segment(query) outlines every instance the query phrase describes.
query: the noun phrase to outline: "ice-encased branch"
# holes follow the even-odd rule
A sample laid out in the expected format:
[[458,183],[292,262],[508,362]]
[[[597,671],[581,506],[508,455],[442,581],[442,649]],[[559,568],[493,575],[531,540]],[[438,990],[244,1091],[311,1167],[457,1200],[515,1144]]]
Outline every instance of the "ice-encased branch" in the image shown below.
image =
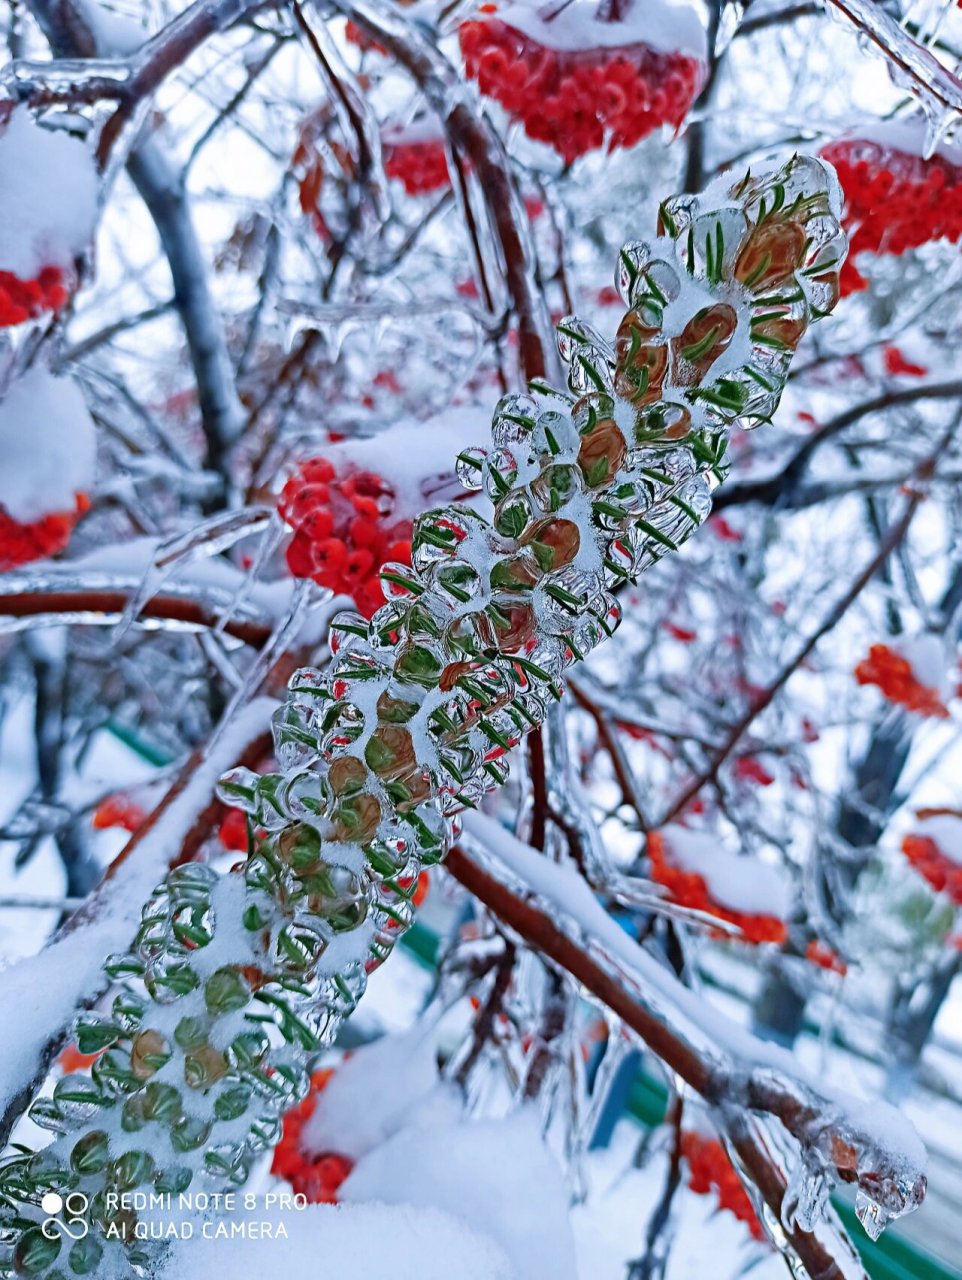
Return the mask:
[[602,906],[576,871],[539,856],[488,817],[472,813],[465,818],[465,847],[448,855],[447,867],[509,926],[520,932],[526,941],[568,969],[574,977],[620,1016],[674,1072],[714,1107],[734,1106],[774,1115],[806,1152],[816,1157],[825,1176],[856,1185],[888,1220],[916,1208],[925,1194],[925,1150],[910,1124],[893,1108],[881,1102],[867,1103],[839,1092],[827,1092],[823,1084],[807,1077],[789,1052],[738,1027],[689,990],[627,934]]

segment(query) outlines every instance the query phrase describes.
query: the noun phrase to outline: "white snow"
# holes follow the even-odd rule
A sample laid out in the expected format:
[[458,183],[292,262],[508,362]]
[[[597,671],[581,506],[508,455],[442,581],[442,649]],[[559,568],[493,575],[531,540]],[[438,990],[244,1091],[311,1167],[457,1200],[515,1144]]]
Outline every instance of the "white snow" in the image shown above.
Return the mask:
[[[512,1270],[506,1258],[492,1241],[472,1230],[461,1217],[426,1206],[413,1211],[403,1206],[370,1204],[343,1206],[315,1205],[299,1210],[258,1209],[236,1212],[225,1226],[247,1229],[233,1237],[215,1237],[213,1223],[198,1224],[192,1238],[176,1242],[157,1280],[210,1280],[211,1275],[226,1275],[242,1280],[259,1280],[276,1275],[327,1280],[441,1280],[533,1280],[536,1271],[523,1276]],[[269,1224],[271,1236],[259,1229],[252,1235],[248,1223]]]
[[85,249],[93,234],[98,208],[98,180],[91,150],[84,142],[65,133],[40,127],[25,107],[14,111],[0,137],[0,269],[23,279],[33,279],[44,266],[68,267]]
[[445,132],[438,117],[432,113],[425,113],[406,124],[395,122],[385,126],[381,133],[382,144],[389,146],[441,142],[445,141]]
[[336,466],[341,462],[349,462],[357,468],[388,477],[395,492],[399,514],[410,515],[455,498],[463,497],[465,492],[455,477],[454,464],[459,452],[490,438],[490,414],[477,406],[455,406],[444,413],[423,421],[414,421],[392,425],[389,431],[370,437],[360,437],[325,445],[319,452]]
[[946,659],[944,639],[929,631],[915,636],[890,641],[889,648],[908,662],[917,681],[926,688],[934,690],[943,700],[950,694],[949,665]]
[[931,839],[936,843],[943,854],[954,863],[962,864],[962,814],[933,814],[916,820],[912,823],[910,834]]
[[[921,115],[913,118],[893,120],[858,121],[845,128],[838,141],[869,141],[914,156],[922,157],[925,153],[927,130],[925,118]],[[954,165],[962,165],[962,143],[943,142],[936,149],[935,153]]]
[[787,919],[792,903],[792,883],[789,875],[780,866],[762,862],[757,857],[742,857],[724,848],[719,838],[707,832],[691,830],[676,824],[670,824],[659,831],[668,857],[680,869],[700,876],[705,880],[712,898],[718,904],[731,910],[745,913],[770,915],[782,920]]
[[141,909],[156,884],[160,881],[198,813],[210,802],[217,779],[236,762],[246,745],[266,729],[277,703],[267,697],[251,701],[235,718],[185,786],[110,881],[105,881],[81,910],[82,921],[74,931],[54,941],[37,955],[19,961],[0,972],[0,1021],[6,1037],[5,1051],[0,1057],[0,1107],[5,1108],[13,1096],[31,1080],[40,1054],[50,1035],[71,1021],[75,1009],[102,986],[102,965],[105,955],[128,948],[139,921]]
[[[70,377],[57,378],[37,363],[10,384],[0,403],[0,504],[12,518],[24,524],[51,513],[73,511],[77,494],[88,492],[93,487],[96,456],[96,431],[79,388]],[[0,238],[4,232],[0,221]]]
[[430,1030],[417,1025],[403,1035],[387,1035],[354,1052],[341,1063],[325,1088],[318,1096],[314,1112],[304,1127],[302,1139],[305,1150],[316,1153],[335,1152],[356,1160],[391,1137],[408,1122],[411,1107],[435,1088],[438,1082],[435,1039]]
[[658,52],[678,52],[707,63],[707,40],[705,28],[696,9],[691,5],[670,3],[666,0],[637,0],[622,21],[613,22],[597,21],[598,4],[588,0],[573,0],[548,22],[542,17],[547,7],[543,0],[532,4],[517,4],[498,9],[492,17],[526,34],[543,46],[561,51],[582,52],[595,48],[614,48],[641,43]]
[[416,1121],[360,1161],[338,1192],[344,1202],[380,1201],[417,1207],[415,1219],[426,1209],[440,1209],[463,1218],[473,1230],[494,1240],[512,1262],[511,1274],[521,1280],[549,1277],[553,1280],[577,1280],[574,1243],[569,1217],[569,1197],[560,1171],[541,1138],[535,1109],[526,1109],[503,1118],[432,1123],[428,1107],[421,1107]]

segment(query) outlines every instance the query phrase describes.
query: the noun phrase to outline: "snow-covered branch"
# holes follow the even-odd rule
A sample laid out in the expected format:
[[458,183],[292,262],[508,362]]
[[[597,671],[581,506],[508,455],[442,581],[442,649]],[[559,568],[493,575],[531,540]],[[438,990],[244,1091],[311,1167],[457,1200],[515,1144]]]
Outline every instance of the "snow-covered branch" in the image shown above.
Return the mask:
[[[860,1215],[879,1230],[892,1218],[916,1208],[926,1192],[925,1151],[912,1129],[894,1109],[825,1092],[816,1081],[803,1077],[792,1055],[743,1031],[716,1013],[627,935],[572,868],[550,862],[480,813],[465,817],[466,842],[452,851],[447,864],[454,875],[513,931],[564,968],[635,1031],[662,1061],[713,1106],[741,1108],[773,1115],[820,1165],[821,1176],[859,1185]],[[781,1197],[770,1208],[781,1216]]]

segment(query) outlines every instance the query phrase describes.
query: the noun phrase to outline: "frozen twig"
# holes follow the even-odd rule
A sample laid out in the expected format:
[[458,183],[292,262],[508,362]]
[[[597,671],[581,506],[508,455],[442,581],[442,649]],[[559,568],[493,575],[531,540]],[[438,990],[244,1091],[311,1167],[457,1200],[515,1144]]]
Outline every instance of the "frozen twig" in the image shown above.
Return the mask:
[[892,67],[899,82],[913,93],[930,113],[934,108],[953,113],[962,113],[962,82],[899,25],[895,19],[873,0],[822,0],[827,9],[833,8],[881,52]]
[[[874,1198],[885,1200],[892,1215],[915,1208],[925,1194],[924,1153],[914,1133],[891,1111],[875,1122],[855,1100],[825,1095],[811,1082],[800,1079],[791,1056],[737,1029],[716,1014],[619,928],[572,869],[550,864],[485,817],[471,814],[466,821],[467,840],[450,852],[446,866],[508,928],[567,971],[647,1043],[654,1053],[713,1106],[771,1114],[824,1168],[827,1175],[858,1184]],[[792,1228],[792,1244],[813,1276],[839,1277],[847,1273],[836,1268],[813,1233]],[[778,1220],[782,1210],[783,1177],[763,1151],[752,1149],[753,1178]],[[746,1150],[755,1146],[746,1135],[739,1136]]]
[[732,727],[724,743],[715,753],[708,768],[692,780],[669,806],[659,826],[675,820],[698,795],[703,787],[717,778],[719,770],[734,751],[747,729],[769,705],[813,651],[824,636],[831,632],[906,535],[922,499],[917,493],[908,500],[901,516],[890,529],[870,561],[859,573],[846,591],[779,673],[751,702],[743,714]]
[[[195,372],[199,407],[207,445],[207,465],[223,473],[226,451],[243,429],[244,416],[235,386],[222,320],[211,292],[208,270],[193,223],[186,193],[175,169],[155,139],[145,139],[136,146],[128,159],[129,172],[154,221],[169,263],[174,290],[174,302],[182,321]],[[198,2],[182,14],[148,44],[121,107],[101,133],[101,156],[108,152],[122,124],[133,118],[135,107],[208,36],[235,21],[245,11],[251,0],[223,0],[219,3]],[[97,40],[82,16],[67,0],[29,0],[31,9],[43,29],[55,53],[65,58],[92,58],[98,56]]]
[[716,496],[714,507],[716,511],[752,502],[773,505],[789,502],[796,487],[804,476],[814,454],[820,446],[871,414],[919,402],[962,399],[962,379],[943,381],[888,391],[854,405],[830,419],[804,441],[776,475],[757,480],[735,481],[723,487]]
[[446,130],[452,148],[470,162],[500,246],[507,286],[518,321],[522,370],[527,379],[556,376],[557,368],[549,322],[535,276],[528,220],[512,176],[503,142],[487,120],[476,112],[460,75],[422,30],[388,7],[365,0],[337,0],[337,8],[374,38],[410,74]]

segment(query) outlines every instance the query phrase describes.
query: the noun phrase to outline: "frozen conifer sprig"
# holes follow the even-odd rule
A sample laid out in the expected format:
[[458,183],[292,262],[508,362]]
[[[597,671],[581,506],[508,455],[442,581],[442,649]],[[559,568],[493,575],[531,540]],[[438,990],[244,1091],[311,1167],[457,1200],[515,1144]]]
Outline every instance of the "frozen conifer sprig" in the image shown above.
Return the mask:
[[[222,796],[250,817],[250,853],[238,874],[221,877],[197,863],[173,870],[146,906],[131,953],[108,959],[114,1003],[80,1019],[76,1034],[81,1052],[103,1051],[88,1075],[69,1075],[30,1108],[32,1118],[58,1135],[44,1151],[7,1156],[0,1186],[6,1198],[2,1275],[119,1275],[142,1272],[151,1258],[133,1234],[134,1215],[111,1198],[131,1190],[181,1191],[200,1174],[205,1185],[240,1185],[255,1158],[279,1138],[281,1113],[306,1094],[313,1053],[327,1043],[411,919],[419,870],[443,859],[457,814],[507,777],[506,755],[561,694],[563,673],[618,626],[617,588],[685,541],[709,513],[711,488],[722,475],[728,430],[771,418],[793,353],[809,324],[834,306],[845,245],[835,176],[821,161],[797,157],[770,176],[721,179],[701,197],[679,197],[661,206],[658,238],[623,249],[617,278],[627,309],[612,345],[573,317],[559,325],[559,348],[569,370],[567,391],[539,385],[501,400],[493,419],[493,448],[462,453],[458,475],[493,502],[492,520],[458,505],[426,512],[414,524],[411,566],[387,563],[380,574],[387,603],[370,618],[342,612],[331,625],[331,668],[296,672],[273,724],[277,773],[236,772],[222,781]],[[45,1191],[80,1190],[89,1200],[90,1233],[68,1250],[39,1231]]]

